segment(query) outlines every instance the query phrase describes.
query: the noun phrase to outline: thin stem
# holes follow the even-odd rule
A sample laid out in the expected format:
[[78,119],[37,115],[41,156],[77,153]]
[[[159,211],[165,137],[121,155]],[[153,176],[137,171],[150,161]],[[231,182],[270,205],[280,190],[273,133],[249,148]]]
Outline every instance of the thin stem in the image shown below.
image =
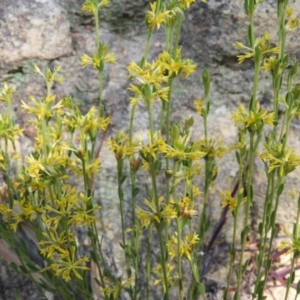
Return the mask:
[[150,294],[150,285],[151,267],[151,249],[153,233],[153,226],[154,225],[150,224],[149,233],[149,237],[147,247],[147,251],[146,268],[146,299],[149,300]]
[[[168,287],[168,283],[166,267],[165,249],[165,245],[163,241],[163,240],[161,224],[162,223],[157,224],[157,229],[159,241],[161,257],[161,265],[163,272],[164,281],[165,289],[165,297],[164,299],[168,300],[169,298]],[[155,202],[157,215],[159,219],[160,221],[161,219],[161,214],[160,210],[158,192],[157,188],[155,170],[154,163],[152,162],[150,163],[151,169],[151,173],[152,183],[154,195]]]
[[[295,264],[297,259],[296,254],[294,251],[293,256],[291,263],[290,276],[290,277],[287,281],[287,286],[286,290],[285,299],[283,300],[287,300],[288,298],[290,287],[291,287],[293,283],[290,279],[292,274],[294,274],[295,270]],[[298,198],[298,206],[297,213],[296,222],[294,226],[293,239],[298,240],[299,238],[299,228],[300,210],[300,195]],[[297,297],[297,292],[296,295],[295,297]]]

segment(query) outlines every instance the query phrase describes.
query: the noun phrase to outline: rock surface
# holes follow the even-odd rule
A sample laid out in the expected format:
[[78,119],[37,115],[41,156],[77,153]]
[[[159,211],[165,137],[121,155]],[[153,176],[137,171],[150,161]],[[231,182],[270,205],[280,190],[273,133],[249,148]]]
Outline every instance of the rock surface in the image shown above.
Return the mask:
[[[6,81],[17,89],[14,102],[16,118],[26,123],[26,117],[19,109],[20,99],[27,100],[29,95],[42,96],[45,90],[43,82],[32,71],[33,63],[38,64],[41,68],[62,65],[63,86],[54,85],[57,96],[72,95],[84,111],[91,106],[97,104],[98,92],[97,72],[89,68],[82,69],[80,65],[80,57],[84,52],[89,54],[95,51],[93,19],[80,11],[83,0],[29,0],[19,1],[1,0],[0,5],[0,85]],[[212,77],[211,96],[211,110],[209,130],[213,135],[225,139],[228,145],[236,140],[237,132],[230,119],[232,110],[242,103],[247,103],[251,95],[253,71],[251,62],[239,65],[235,56],[239,53],[233,48],[236,40],[246,43],[247,19],[240,0],[209,0],[207,4],[197,2],[186,15],[181,40],[183,56],[194,60],[198,66],[197,72],[187,80],[180,80],[176,83],[173,102],[174,112],[172,116],[173,120],[180,121],[182,116],[195,118],[195,122],[193,135],[198,136],[203,133],[203,126],[193,109],[191,109],[193,99],[203,96],[203,89],[199,79],[203,68],[209,68]],[[131,60],[139,61],[142,56],[146,38],[144,22],[144,13],[147,8],[148,0],[133,1],[129,0],[114,0],[110,10],[104,10],[101,14],[100,37],[117,56],[117,63],[105,69],[104,99],[106,112],[113,112],[113,122],[110,133],[128,128],[130,110],[129,103],[128,80],[126,67]],[[105,158],[100,176],[101,184],[95,195],[102,195],[102,229],[108,240],[117,245],[120,235],[118,223],[110,221],[119,219],[117,195],[114,158],[105,147],[102,154]],[[219,191],[233,186],[238,167],[233,153],[227,155],[221,162],[216,191],[212,191],[211,217],[216,223],[219,218],[221,210],[220,205]],[[276,1],[267,1],[258,8],[256,20],[256,32],[261,34],[270,30],[272,42],[276,43]],[[294,204],[285,193],[282,199],[278,222],[289,226],[293,223],[296,212]],[[259,88],[259,99],[264,106],[269,107],[272,95],[270,76],[261,73]],[[255,178],[257,203],[261,203],[266,179],[260,163],[258,163]],[[287,49],[294,57],[300,57],[300,36],[299,31],[288,36]],[[151,61],[163,48],[164,40],[162,31],[155,34],[149,57]],[[144,108],[141,104],[138,108],[135,128],[143,132],[147,127],[147,115]],[[300,173],[296,171],[290,175],[286,188],[286,193],[293,187],[300,192],[298,181]],[[297,133],[299,125],[294,122],[291,134],[291,143],[296,149],[300,149],[300,139]],[[229,217],[224,232],[225,240],[229,239],[233,227]],[[120,265],[122,260],[116,247],[112,247],[117,261]],[[294,1],[295,14],[300,14],[300,2]],[[261,217],[262,205],[257,205],[255,218]]]

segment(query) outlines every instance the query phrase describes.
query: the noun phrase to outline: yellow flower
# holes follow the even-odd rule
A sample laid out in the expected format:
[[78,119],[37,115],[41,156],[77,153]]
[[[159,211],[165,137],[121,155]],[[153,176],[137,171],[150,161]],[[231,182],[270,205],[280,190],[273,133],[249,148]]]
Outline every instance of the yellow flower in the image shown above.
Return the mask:
[[288,229],[285,226],[284,231],[285,233],[289,238],[291,240],[287,241],[282,241],[279,246],[278,249],[280,251],[288,249],[287,250],[287,254],[291,253],[295,253],[300,252],[300,238],[298,237],[296,237],[290,233]]
[[[153,268],[153,272],[158,278],[154,281],[154,285],[162,284],[164,293],[166,290],[166,289],[163,271],[162,267],[159,263],[157,267]],[[175,280],[177,280],[178,276],[173,274],[174,266],[168,263],[167,262],[165,267],[166,269],[166,274],[168,285],[171,286],[173,285]]]
[[224,200],[222,201],[222,205],[221,207],[223,208],[228,206],[230,210],[232,213],[234,212],[236,208],[238,203],[236,198],[235,198],[231,196],[231,192],[232,191],[228,190],[224,192],[219,193]]
[[248,47],[243,44],[239,42],[236,42],[236,46],[235,44],[236,49],[245,49],[246,51],[245,53],[237,56],[238,58],[238,62],[241,63],[246,59],[254,57],[255,52],[255,48],[258,47],[262,53],[262,57],[264,57],[269,53],[279,54],[279,48],[277,47],[270,48],[270,44],[269,42],[270,34],[266,32],[262,37],[258,37],[255,41],[253,49]]
[[190,74],[194,72],[196,68],[196,65],[191,63],[193,62],[189,59],[182,59],[181,56],[181,47],[178,47],[175,52],[174,57],[173,57],[166,51],[165,51],[159,55],[158,59],[153,63],[157,66],[161,68],[162,73],[167,75],[169,77],[174,77],[180,75],[178,74],[182,74],[183,77],[187,78]]
[[0,94],[0,101],[3,101],[7,103],[12,101],[12,96],[15,92],[15,90],[8,86],[7,83],[4,83],[4,85]]
[[232,118],[237,126],[241,125],[254,131],[257,131],[260,127],[261,129],[262,124],[266,124],[272,126],[273,126],[274,122],[274,114],[273,112],[268,114],[267,110],[266,109],[260,110],[260,106],[258,102],[257,103],[256,107],[254,111],[246,112],[246,111],[243,105],[240,105],[238,109],[234,112],[232,112]]
[[171,259],[173,259],[179,255],[180,257],[184,257],[191,261],[192,257],[192,254],[194,246],[198,243],[200,239],[199,240],[198,234],[194,233],[188,234],[184,237],[183,241],[180,237],[180,241],[179,254],[178,251],[178,234],[176,231],[173,236],[168,240],[167,244],[168,252],[170,256]]
[[147,12],[146,17],[146,21],[149,28],[152,28],[157,27],[157,29],[159,29],[161,24],[164,24],[168,22],[172,17],[172,16],[168,10],[161,11],[157,11],[157,2],[152,2],[154,3],[150,3],[151,10]]
[[213,159],[218,158],[222,158],[225,154],[227,152],[227,148],[224,145],[223,141],[218,139],[208,138],[202,138],[204,139],[199,139],[194,141],[194,147],[200,151],[205,153],[204,157],[207,158]]
[[268,173],[269,171],[269,173],[276,169],[278,169],[279,173],[280,176],[284,176],[293,171],[297,168],[296,167],[300,165],[300,156],[295,154],[293,148],[289,147],[283,151],[282,150],[283,145],[280,141],[277,145],[275,142],[269,142],[269,144],[265,144],[264,146],[266,150],[265,152],[261,153],[260,157],[264,160],[264,161],[269,163]]
[[76,260],[75,257],[75,253],[76,251],[75,246],[71,246],[69,250],[65,250],[64,256],[59,259],[57,263],[53,263],[48,267],[43,269],[42,271],[44,271],[48,269],[53,269],[55,273],[56,276],[60,276],[67,282],[71,280],[71,274],[73,274],[78,278],[82,280],[84,280],[83,279],[82,275],[78,272],[81,270],[89,270],[85,263],[89,261],[89,259],[87,256],[80,258]]
[[196,98],[193,102],[195,106],[197,113],[201,116],[203,116],[203,102],[199,97],[197,100]]
[[116,58],[114,54],[112,52],[108,52],[108,46],[102,43],[101,43],[99,47],[99,49],[98,53],[96,53],[92,54],[92,57],[88,56],[87,54],[83,54],[81,57],[81,64],[83,68],[89,65],[92,65],[94,68],[103,70],[102,69],[104,63],[114,63],[116,62]]
[[[137,215],[141,222],[142,226],[147,228],[150,224],[152,222],[156,223],[160,223],[161,222],[161,218],[160,220],[159,215],[156,209],[155,201],[154,197],[151,201],[151,202],[146,199],[144,199],[144,203],[150,210],[147,211],[140,208],[138,208],[138,212]],[[159,201],[159,207],[161,207],[162,202],[164,198],[162,197],[160,197],[158,201]]]
[[[187,9],[191,6],[190,5],[196,2],[196,0],[181,0],[179,4],[180,8],[183,9]],[[205,1],[201,0],[203,1],[201,2],[207,2]]]
[[104,7],[109,7],[110,3],[110,0],[102,0],[99,4],[100,8],[101,6]]
[[[42,234],[45,238],[45,240],[40,241],[39,244],[41,248],[40,251],[43,255],[50,259],[54,260],[55,253],[56,254],[60,254],[65,253],[68,243],[71,243],[75,241],[75,239],[73,233],[71,233],[70,229],[62,231],[61,233],[58,233],[56,228],[48,227],[48,228],[47,232],[43,232]],[[45,224],[48,226],[46,222]]]
[[270,57],[265,59],[264,62],[263,66],[260,68],[266,72],[271,71],[273,71],[276,65],[277,61],[276,57],[272,56]]
[[177,211],[172,204],[169,204],[165,205],[165,206],[161,212],[161,215],[163,219],[168,220],[172,219],[177,217]]

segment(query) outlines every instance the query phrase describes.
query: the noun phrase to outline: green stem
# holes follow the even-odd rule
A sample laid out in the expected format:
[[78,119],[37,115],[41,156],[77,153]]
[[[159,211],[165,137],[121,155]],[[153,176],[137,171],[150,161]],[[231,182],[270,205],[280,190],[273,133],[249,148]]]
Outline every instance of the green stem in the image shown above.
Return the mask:
[[[161,265],[163,272],[164,281],[165,289],[165,298],[163,298],[167,300],[169,299],[168,286],[168,280],[167,275],[166,264],[165,243],[163,242],[162,227],[161,229],[162,225],[162,223],[157,224],[157,229],[159,241],[161,258]],[[161,216],[159,201],[156,179],[154,162],[151,162],[150,165],[151,169],[151,173],[152,183],[157,215],[161,223]]]
[[147,251],[146,268],[146,299],[149,300],[150,294],[150,286],[151,268],[151,249],[153,233],[153,226],[154,225],[150,224],[149,233],[149,237],[147,247]]
[[[287,281],[287,286],[284,300],[286,300],[288,299],[290,287],[291,287],[293,283],[290,279],[292,274],[294,274],[295,270],[295,264],[298,257],[298,256],[294,251],[291,263],[290,276],[290,277]],[[293,240],[298,240],[299,238],[299,228],[300,210],[300,195],[298,198],[298,206],[297,213],[296,222],[294,226],[293,236]],[[297,298],[297,294],[296,292],[295,299]]]
[[227,280],[227,286],[226,290],[224,294],[224,299],[227,299],[229,292],[232,276],[233,269],[235,261],[236,256],[236,252],[235,248],[236,242],[237,229],[238,223],[237,225],[238,220],[239,210],[243,200],[243,193],[239,193],[243,187],[243,183],[244,173],[245,167],[244,162],[241,161],[240,168],[239,167],[238,186],[238,199],[237,206],[233,213],[234,221],[233,232],[231,246],[230,257],[229,270]]

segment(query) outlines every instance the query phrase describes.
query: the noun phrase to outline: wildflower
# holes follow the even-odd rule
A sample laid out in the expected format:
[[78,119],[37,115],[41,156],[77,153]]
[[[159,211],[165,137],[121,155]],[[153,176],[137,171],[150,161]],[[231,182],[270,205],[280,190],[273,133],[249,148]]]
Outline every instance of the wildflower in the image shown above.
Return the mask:
[[197,214],[197,212],[198,211],[194,210],[194,206],[190,197],[186,196],[184,197],[178,201],[173,200],[175,199],[170,199],[170,204],[172,204],[178,213],[178,217],[182,218],[186,218],[191,219],[193,215]]
[[41,271],[44,271],[48,269],[52,269],[55,273],[56,276],[60,276],[67,282],[71,280],[71,274],[73,274],[78,278],[82,280],[84,280],[83,279],[82,275],[78,272],[81,270],[89,270],[89,269],[85,264],[89,261],[89,257],[85,256],[76,260],[75,257],[75,253],[76,251],[75,246],[71,246],[69,250],[65,250],[64,252],[65,252],[63,256],[58,259],[57,263],[53,263],[48,267],[45,268]]
[[91,201],[92,201],[91,197],[87,197],[82,193],[80,193],[79,197],[81,201],[81,205],[76,205],[72,213],[69,217],[68,224],[71,225],[75,225],[80,226],[85,225],[89,227],[98,219],[96,217],[93,212],[101,208],[100,207],[99,205],[91,205]]
[[107,287],[103,288],[103,293],[111,299],[118,299],[120,292],[123,289],[121,288],[126,288],[131,286],[132,284],[132,277],[129,278],[125,280],[117,279],[116,281],[112,282],[106,277],[105,278],[105,286]]
[[161,66],[154,63],[150,64],[146,62],[143,69],[134,62],[132,60],[127,68],[131,77],[136,81],[136,84],[130,84],[129,90],[133,91],[135,94],[135,96],[131,98],[131,105],[135,105],[139,99],[143,100],[148,104],[153,104],[156,98],[160,98],[161,100],[168,101],[169,87],[165,87],[161,86],[163,83],[168,81],[168,76],[162,73]]
[[172,259],[178,255],[182,257],[184,257],[191,261],[192,257],[192,253],[194,246],[198,243],[199,239],[198,234],[194,233],[188,234],[184,237],[184,240],[181,240],[180,244],[179,253],[178,252],[178,234],[176,231],[173,236],[168,240],[167,244],[168,252],[170,256],[171,260]]
[[154,85],[156,89],[159,89],[161,83],[163,82],[167,82],[168,80],[168,76],[164,75],[162,71],[160,66],[156,63],[151,64],[147,62],[146,61],[144,69],[143,69],[135,63],[137,62],[131,61],[127,68],[128,71],[130,75],[130,77],[134,78],[137,82],[139,84],[144,86],[148,84],[149,85]]
[[273,56],[270,57],[265,59],[262,67],[260,68],[266,72],[271,71],[273,71],[276,65],[277,61],[277,59]]
[[203,103],[203,101],[199,98],[197,99],[195,99],[193,103],[194,103],[197,113],[201,116],[204,116]]
[[266,109],[260,110],[260,106],[258,102],[257,103],[256,107],[254,111],[246,112],[246,111],[243,105],[240,105],[238,109],[234,112],[232,114],[232,118],[235,122],[236,126],[241,125],[248,129],[255,131],[259,130],[263,124],[267,124],[268,125],[273,126],[274,122],[274,114],[273,112],[268,114],[267,110]]
[[156,27],[159,29],[161,24],[166,24],[172,17],[172,16],[168,10],[161,11],[157,10],[157,3],[156,1],[152,3],[150,3],[151,10],[147,12],[146,17],[146,22],[148,27],[152,29]]
[[174,174],[173,174],[175,178],[174,185],[176,185],[183,180],[188,185],[190,185],[193,178],[200,175],[201,173],[202,166],[198,164],[194,164],[191,166],[182,166],[182,171],[177,172]]
[[293,31],[299,27],[300,27],[300,20],[297,18],[293,18],[292,16],[293,12],[293,8],[289,7],[291,8],[287,8],[286,12],[287,14],[287,21],[285,25],[285,28],[287,32],[289,32]]
[[139,148],[139,144],[138,142],[134,142],[130,145],[128,136],[122,131],[121,131],[117,133],[116,137],[111,137],[111,138],[108,142],[111,151],[115,153],[115,156],[117,160],[125,158],[127,156],[132,156],[138,152]]
[[279,48],[277,47],[270,48],[269,37],[269,33],[265,33],[262,37],[258,37],[255,41],[253,49],[249,47],[248,47],[243,44],[239,42],[236,42],[236,46],[235,44],[236,49],[246,49],[244,50],[248,51],[241,55],[238,55],[238,62],[241,63],[246,59],[254,57],[255,53],[255,48],[257,47],[259,48],[261,53],[262,53],[262,57],[264,57],[268,54],[271,53],[278,54],[279,52]]
[[3,87],[0,94],[0,101],[3,101],[7,103],[12,101],[12,96],[15,92],[15,90],[13,88],[9,87],[7,83],[4,83]]
[[162,218],[166,220],[169,220],[177,217],[177,211],[175,207],[174,209],[174,205],[170,204],[168,204],[162,209],[161,214]]
[[[164,293],[166,290],[165,282],[164,278],[163,269],[161,265],[159,263],[158,266],[152,269],[153,273],[158,277],[154,282],[154,285],[162,284]],[[168,285],[171,286],[173,285],[175,280],[177,280],[178,276],[173,274],[174,266],[168,263],[165,264],[166,272],[168,274],[166,274]]]
[[75,239],[73,233],[71,233],[70,229],[62,231],[63,232],[58,233],[56,228],[50,227],[52,226],[49,227],[47,223],[45,223],[48,227],[48,228],[47,232],[43,232],[42,235],[44,236],[45,240],[40,241],[39,244],[41,249],[40,250],[41,254],[53,260],[54,260],[55,254],[59,253],[57,254],[65,253],[68,243],[71,243],[75,241]]
[[151,134],[149,131],[148,136],[148,144],[146,144],[142,142],[141,145],[141,150],[140,152],[142,156],[145,160],[149,162],[149,160],[153,159],[156,160],[157,158],[157,154],[160,152],[162,152],[163,146],[165,143],[161,137],[161,135],[159,131],[158,131],[153,134],[153,139],[151,139]]
[[109,48],[106,44],[102,43],[99,43],[97,53],[92,54],[92,57],[88,56],[89,55],[83,54],[81,57],[81,64],[83,68],[89,65],[93,65],[92,66],[100,71],[102,71],[105,63],[115,63],[116,59],[115,55],[111,52],[109,52]]
[[166,51],[165,51],[159,55],[158,59],[153,63],[156,65],[160,67],[163,74],[165,74],[169,77],[171,78],[177,76],[181,74],[186,78],[192,73],[195,71],[196,67],[197,66],[191,63],[193,62],[189,59],[182,59],[181,56],[181,47],[178,47],[175,52],[174,57],[173,57]]
[[18,136],[22,136],[23,132],[23,129],[20,129],[19,126],[14,124],[13,120],[12,120],[6,115],[1,115],[0,120],[0,137],[7,139],[13,142],[14,141],[15,141]]
[[202,138],[204,139],[199,139],[194,142],[194,147],[205,154],[204,157],[207,158],[213,159],[218,158],[222,158],[226,152],[228,150],[227,149],[224,145],[223,141],[219,140],[220,139],[206,138]]
[[229,190],[224,191],[226,192],[221,192],[220,194],[223,199],[221,207],[223,208],[228,206],[232,214],[234,212],[236,208],[238,203],[236,198],[235,198],[231,196],[231,191]]
[[300,237],[296,236],[291,234],[287,228],[285,226],[284,230],[285,234],[289,237],[289,241],[282,241],[279,246],[278,250],[281,251],[285,249],[288,249],[286,253],[288,254],[291,253],[300,253]]
[[174,159],[175,160],[193,160],[197,161],[198,160],[205,155],[205,153],[199,150],[194,146],[193,145],[189,146],[188,144],[190,137],[189,135],[185,135],[181,136],[178,136],[174,141],[172,146],[169,145],[162,140],[162,142],[159,147],[159,152],[164,153],[165,157],[169,157]]
[[[142,226],[147,228],[150,224],[152,222],[157,223],[161,223],[160,215],[160,211],[159,213],[156,208],[155,200],[154,197],[151,201],[151,202],[146,199],[144,199],[144,203],[150,210],[147,211],[140,208],[138,208],[138,212],[137,215],[141,222]],[[161,207],[162,201],[165,199],[162,197],[160,197],[158,201],[159,203],[159,207]]]
[[269,164],[268,173],[269,173],[276,169],[278,170],[280,176],[284,176],[293,171],[300,165],[300,156],[295,154],[292,147],[288,147],[283,150],[283,145],[280,141],[277,145],[274,141],[270,141],[264,145],[266,151],[262,152],[260,156],[263,160]]
[[82,6],[82,11],[86,13],[90,13],[95,14],[98,9],[98,7],[109,7],[110,3],[110,0],[102,0],[98,5],[98,0],[85,0],[84,4]]

